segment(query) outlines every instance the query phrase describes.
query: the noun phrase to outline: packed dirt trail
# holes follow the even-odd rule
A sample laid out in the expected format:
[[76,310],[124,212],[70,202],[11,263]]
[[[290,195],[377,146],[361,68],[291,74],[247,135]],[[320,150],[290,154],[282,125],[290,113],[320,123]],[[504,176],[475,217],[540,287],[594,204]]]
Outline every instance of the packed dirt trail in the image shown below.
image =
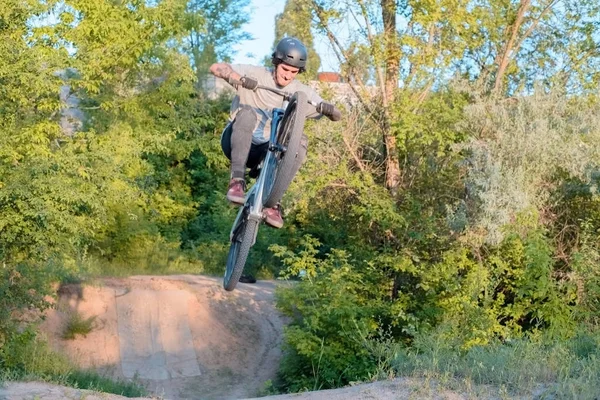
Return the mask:
[[[114,378],[138,380],[152,393],[168,399],[237,399],[257,396],[267,381],[275,378],[281,354],[281,344],[284,321],[274,306],[274,291],[276,283],[271,281],[260,281],[255,284],[241,284],[232,292],[223,291],[221,278],[187,276],[140,276],[123,279],[106,279],[96,286],[67,285],[59,288],[60,300],[56,308],[50,311],[41,327],[54,347],[83,368],[92,368]],[[79,335],[73,340],[62,339],[67,318],[75,312],[84,318],[95,317],[93,330],[84,337]]]

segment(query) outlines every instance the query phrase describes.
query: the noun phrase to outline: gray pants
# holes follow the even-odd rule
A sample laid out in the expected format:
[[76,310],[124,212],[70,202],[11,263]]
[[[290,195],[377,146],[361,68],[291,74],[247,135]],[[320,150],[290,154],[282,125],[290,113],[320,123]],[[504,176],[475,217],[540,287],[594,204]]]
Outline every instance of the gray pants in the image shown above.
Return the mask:
[[[252,143],[252,135],[257,123],[257,115],[250,107],[245,107],[239,110],[234,120],[228,124],[221,136],[221,143],[222,149],[227,158],[231,160],[231,178],[245,178],[246,167],[251,168],[258,166],[268,151],[268,142],[258,145]],[[300,150],[297,155],[296,159],[295,174],[299,170],[306,157],[308,138],[304,135],[302,136]]]

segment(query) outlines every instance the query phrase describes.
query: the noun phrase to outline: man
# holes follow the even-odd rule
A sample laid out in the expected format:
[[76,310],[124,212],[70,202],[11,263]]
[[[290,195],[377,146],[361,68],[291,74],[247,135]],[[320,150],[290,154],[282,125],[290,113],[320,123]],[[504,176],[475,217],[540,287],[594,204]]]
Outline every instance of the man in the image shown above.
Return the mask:
[[[282,108],[284,98],[274,93],[263,90],[249,90],[236,86],[236,95],[231,106],[230,122],[222,134],[221,143],[224,153],[231,161],[231,177],[226,198],[235,205],[244,205],[246,187],[245,178],[246,167],[256,168],[267,152],[273,108]],[[212,74],[229,82],[244,81],[243,87],[255,88],[259,85],[268,86],[292,92],[302,91],[307,94],[308,99],[321,104],[319,113],[314,106],[309,106],[308,118],[317,118],[324,114],[331,119],[339,119],[339,111],[332,105],[327,103],[311,88],[295,80],[297,75],[305,71],[307,60],[307,49],[298,39],[289,37],[281,40],[272,55],[273,68],[269,68],[249,65],[231,65],[224,63],[213,64],[209,69]],[[264,209],[265,222],[272,227],[281,228],[283,224],[280,206]],[[304,135],[301,142],[301,150],[297,157],[297,171],[306,157],[307,139]]]

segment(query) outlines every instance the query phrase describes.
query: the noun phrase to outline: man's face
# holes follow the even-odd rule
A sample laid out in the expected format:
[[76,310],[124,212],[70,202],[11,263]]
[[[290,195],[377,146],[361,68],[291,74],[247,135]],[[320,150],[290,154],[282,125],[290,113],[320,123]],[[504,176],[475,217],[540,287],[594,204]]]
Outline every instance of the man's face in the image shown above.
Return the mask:
[[277,84],[281,87],[285,87],[294,80],[296,76],[299,72],[299,68],[283,63],[277,65],[275,72],[275,80]]

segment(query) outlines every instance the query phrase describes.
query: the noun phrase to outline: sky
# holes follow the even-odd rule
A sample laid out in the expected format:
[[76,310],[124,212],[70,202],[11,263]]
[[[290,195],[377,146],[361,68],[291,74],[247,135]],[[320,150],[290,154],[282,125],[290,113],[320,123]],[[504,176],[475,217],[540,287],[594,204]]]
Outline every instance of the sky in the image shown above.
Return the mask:
[[250,23],[243,28],[254,37],[254,40],[247,40],[242,42],[235,48],[238,52],[233,59],[233,63],[252,64],[259,64],[265,56],[271,53],[274,40],[274,26],[275,16],[283,11],[285,0],[251,0],[251,16]]
[[[251,12],[250,23],[243,28],[254,37],[254,40],[243,41],[234,48],[239,52],[233,57],[233,63],[242,64],[261,64],[264,57],[271,54],[274,42],[275,16],[283,11],[285,4],[285,0],[251,0],[250,3]],[[335,71],[338,64],[335,60],[332,52],[324,39],[315,38],[315,49],[321,58],[321,71]]]

